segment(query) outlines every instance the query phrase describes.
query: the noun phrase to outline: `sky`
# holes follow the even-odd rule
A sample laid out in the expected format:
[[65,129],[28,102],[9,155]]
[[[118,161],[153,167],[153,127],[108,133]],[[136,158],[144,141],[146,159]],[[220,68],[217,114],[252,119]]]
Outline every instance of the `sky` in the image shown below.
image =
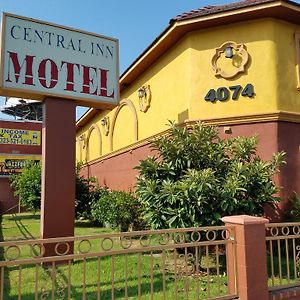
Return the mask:
[[[91,32],[106,36],[118,38],[120,47],[120,74],[122,74],[131,64],[155,39],[168,25],[171,18],[181,13],[209,5],[219,5],[227,3],[234,2],[233,0],[105,0],[4,0],[0,0],[0,12],[6,12],[42,20]],[[87,108],[77,107],[77,119],[86,111]],[[4,105],[4,98],[0,96],[0,105]],[[0,118],[7,118],[1,113]],[[295,1],[300,3],[300,0]]]

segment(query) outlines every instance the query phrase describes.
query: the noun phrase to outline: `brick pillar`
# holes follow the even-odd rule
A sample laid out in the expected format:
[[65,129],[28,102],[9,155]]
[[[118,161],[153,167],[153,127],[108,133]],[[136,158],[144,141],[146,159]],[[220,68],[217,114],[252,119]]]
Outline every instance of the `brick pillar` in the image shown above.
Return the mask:
[[[265,225],[269,221],[264,218],[242,215],[240,216],[232,216],[221,218],[225,225],[230,225],[235,227],[236,247],[236,259],[237,281],[237,290],[240,300],[269,300],[267,279],[268,281],[267,269],[266,240]],[[227,252],[227,257],[229,269],[228,271],[229,281],[229,289],[233,289],[234,285],[231,266],[233,265],[234,253],[234,247],[230,247]]]

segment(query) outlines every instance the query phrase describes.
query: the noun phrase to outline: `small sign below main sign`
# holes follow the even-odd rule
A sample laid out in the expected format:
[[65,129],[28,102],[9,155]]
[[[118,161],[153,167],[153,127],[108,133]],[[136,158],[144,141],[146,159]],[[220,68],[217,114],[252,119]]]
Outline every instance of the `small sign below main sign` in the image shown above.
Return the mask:
[[0,145],[15,145],[36,146],[40,146],[41,144],[41,132],[39,131],[35,131],[23,129],[1,128],[0,129]]
[[118,40],[91,33],[81,31],[41,21],[4,13],[2,17],[2,29],[0,71],[0,95],[11,96],[42,100],[47,96],[65,98],[75,100],[79,105],[103,108],[111,108],[119,104],[119,47]]

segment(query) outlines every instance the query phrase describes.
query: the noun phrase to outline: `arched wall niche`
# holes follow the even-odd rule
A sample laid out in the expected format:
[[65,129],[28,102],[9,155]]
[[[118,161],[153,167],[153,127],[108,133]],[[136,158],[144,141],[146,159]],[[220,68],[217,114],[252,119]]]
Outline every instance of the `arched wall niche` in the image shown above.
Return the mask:
[[113,116],[111,123],[111,129],[109,137],[110,148],[110,152],[114,150],[113,140],[116,122],[120,112],[122,109],[123,108],[127,106],[129,107],[132,114],[133,120],[133,134],[134,142],[138,140],[138,122],[137,113],[135,107],[133,103],[130,99],[124,99],[120,101],[119,105],[116,110]]
[[95,131],[96,135],[98,139],[98,144],[97,142],[96,147],[98,147],[98,156],[100,157],[102,154],[102,138],[100,130],[97,124],[92,124],[89,129],[87,133],[86,140],[86,156],[85,158],[86,162],[90,161],[90,138],[93,131]]
[[78,153],[77,157],[80,162],[83,160],[83,147],[84,141],[81,140],[80,137],[78,138],[76,138],[76,151],[79,151],[76,153]]

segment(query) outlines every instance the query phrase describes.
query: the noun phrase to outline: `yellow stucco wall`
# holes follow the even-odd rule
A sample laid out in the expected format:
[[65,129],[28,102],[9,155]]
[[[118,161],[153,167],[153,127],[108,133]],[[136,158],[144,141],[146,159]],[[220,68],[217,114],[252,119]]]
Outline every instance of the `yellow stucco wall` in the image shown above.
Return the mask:
[[[101,112],[81,129],[77,133],[78,137],[82,135],[88,136],[89,128],[95,123],[100,129],[102,140],[102,155],[108,154],[112,150],[117,150],[138,140],[143,139],[162,131],[168,128],[167,124],[169,120],[175,120],[177,123],[188,108],[188,102],[190,91],[189,85],[191,73],[191,66],[189,66],[190,54],[189,39],[184,39],[159,60],[149,71],[145,73],[131,86],[126,89],[121,95],[121,100],[126,102],[119,111],[117,107],[110,112]],[[137,91],[142,85],[149,85],[152,94],[151,105],[146,113],[139,110],[139,103]],[[92,135],[93,140],[89,140],[87,152],[89,161],[98,158],[96,148],[98,147]],[[102,131],[101,120],[105,115],[109,117],[110,122],[114,121],[116,115],[115,125],[110,123],[110,134],[105,137]],[[87,157],[83,151],[82,158]],[[76,158],[79,159],[79,151]],[[137,134],[134,133],[137,129]]]
[[[287,111],[300,113],[300,91],[296,90],[297,84],[297,79],[296,60],[297,52],[296,54],[295,37],[295,33],[300,33],[300,27],[286,22],[281,21],[277,21],[275,25],[276,34],[274,38],[275,45],[278,59],[276,66],[277,70],[279,92],[278,97],[278,109],[283,111]],[[300,53],[297,54],[300,56]]]
[[[277,110],[278,83],[276,63],[277,59],[276,46],[274,41],[276,33],[275,21],[270,19],[265,19],[240,23],[228,26],[224,26],[217,29],[211,29],[191,34],[192,58],[193,65],[191,89],[192,93],[190,111],[190,115],[191,119],[203,119],[238,116],[271,112]],[[234,41],[238,43],[244,43],[250,56],[249,62],[246,69],[245,73],[238,75],[232,79],[217,78],[212,70],[211,59],[215,53],[215,49],[227,41]],[[254,86],[255,97],[251,98],[239,96],[237,100],[217,101],[213,103],[204,100],[205,95],[212,88],[216,90],[221,87],[227,87],[238,85],[244,87],[249,83]]]
[[[289,23],[272,19],[260,19],[191,32],[180,40],[133,83],[121,93],[121,106],[110,111],[101,112],[78,131],[77,136],[83,135],[90,138],[82,152],[82,159],[93,160],[99,158],[100,154],[104,155],[165,130],[168,119],[178,122],[186,120],[224,118],[248,115],[256,115],[281,111],[300,112],[300,92],[296,90],[297,85],[295,65],[296,59],[294,34],[297,30],[297,27]],[[212,69],[211,60],[217,47],[228,41],[233,41],[237,43],[244,43],[249,54],[250,59],[245,72],[231,79],[217,78]],[[244,87],[250,82],[254,87],[255,96],[251,98],[239,96],[236,100],[218,101],[213,103],[203,100],[209,90],[238,85]],[[139,110],[139,105],[137,91],[142,85],[149,85],[152,96],[150,107],[146,113]],[[106,136],[103,131],[101,120],[104,116],[108,116],[110,123],[110,133]],[[92,126],[99,126],[98,137],[94,128],[91,133]],[[229,58],[222,62],[226,66],[232,62]],[[77,156],[79,158],[79,150]]]

